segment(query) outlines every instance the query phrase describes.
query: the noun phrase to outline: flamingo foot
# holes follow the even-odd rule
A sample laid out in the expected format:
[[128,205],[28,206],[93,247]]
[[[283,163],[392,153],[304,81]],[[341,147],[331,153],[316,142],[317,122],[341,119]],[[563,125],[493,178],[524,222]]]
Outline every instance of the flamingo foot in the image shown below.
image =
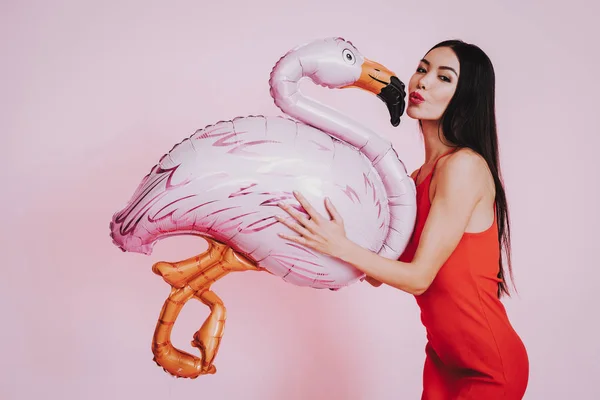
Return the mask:
[[195,378],[202,374],[203,370],[202,366],[203,360],[188,353],[177,349],[172,344],[170,338],[171,332],[178,315],[184,305],[195,293],[193,289],[188,286],[181,289],[173,289],[163,305],[156,327],[152,343],[152,351],[154,355],[154,361],[167,372],[172,375],[178,377]]
[[[153,271],[162,276],[172,287],[171,293],[164,303],[155,331],[152,343],[152,349],[154,356],[154,361],[167,372],[175,377],[194,378],[206,374],[213,374],[217,371],[213,363],[222,339],[226,317],[226,310],[222,300],[209,288],[212,284],[230,272],[239,271],[258,271],[263,270],[246,258],[225,245],[209,241],[209,249],[201,255],[176,263],[159,262],[153,266]],[[170,335],[175,322],[181,310],[187,301],[193,297],[198,299],[209,307],[211,311],[201,328],[194,334],[192,345],[200,350],[201,358],[177,349],[171,344]]]
[[216,367],[212,364],[216,355],[223,336],[224,327],[226,319],[226,309],[221,299],[211,290],[206,290],[199,294],[197,292],[196,297],[211,309],[211,313],[202,326],[194,335],[191,345],[197,348],[201,351],[203,360],[202,369],[208,373],[212,373],[216,372]]

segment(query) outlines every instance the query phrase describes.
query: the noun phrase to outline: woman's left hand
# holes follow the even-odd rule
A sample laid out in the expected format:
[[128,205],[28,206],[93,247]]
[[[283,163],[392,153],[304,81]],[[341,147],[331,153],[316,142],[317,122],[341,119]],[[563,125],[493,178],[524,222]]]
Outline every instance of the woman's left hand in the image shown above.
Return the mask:
[[294,192],[294,195],[300,204],[309,215],[308,217],[287,204],[279,204],[279,206],[293,218],[285,219],[277,215],[276,217],[279,221],[300,235],[301,236],[290,236],[283,234],[279,234],[280,237],[298,243],[316,250],[320,252],[337,258],[341,257],[351,243],[346,236],[343,219],[328,198],[325,199],[325,206],[332,219],[326,218],[316,211],[308,201],[299,192]]

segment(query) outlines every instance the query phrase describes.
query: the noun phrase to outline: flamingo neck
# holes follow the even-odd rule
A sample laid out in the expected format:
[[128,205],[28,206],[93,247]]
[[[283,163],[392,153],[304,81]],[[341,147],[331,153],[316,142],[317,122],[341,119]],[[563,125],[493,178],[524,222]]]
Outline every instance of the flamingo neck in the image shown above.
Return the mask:
[[307,77],[317,84],[324,86],[321,82],[316,82],[313,78],[313,72],[310,67],[303,65],[300,58],[292,57],[293,53],[287,53],[275,66],[271,74],[270,85],[270,92],[278,108],[288,115],[325,132],[337,139],[347,143],[359,149],[370,161],[374,161],[384,155],[391,147],[392,143],[338,111],[303,95],[298,88],[302,78]]

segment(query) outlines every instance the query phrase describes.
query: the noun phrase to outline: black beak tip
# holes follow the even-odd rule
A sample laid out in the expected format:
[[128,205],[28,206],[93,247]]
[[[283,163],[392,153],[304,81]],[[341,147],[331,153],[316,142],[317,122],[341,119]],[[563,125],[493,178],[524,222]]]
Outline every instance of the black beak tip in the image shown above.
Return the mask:
[[403,114],[405,110],[405,98],[406,96],[404,83],[399,80],[396,76],[392,76],[389,84],[382,89],[378,97],[386,103],[390,116],[390,121],[393,127],[397,127],[400,123],[400,118]]

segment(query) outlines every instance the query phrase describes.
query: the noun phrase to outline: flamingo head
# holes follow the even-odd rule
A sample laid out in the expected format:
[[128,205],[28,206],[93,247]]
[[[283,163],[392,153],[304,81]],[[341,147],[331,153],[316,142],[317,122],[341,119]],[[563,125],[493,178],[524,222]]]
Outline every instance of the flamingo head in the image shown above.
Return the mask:
[[352,43],[341,38],[331,38],[310,43],[295,51],[302,68],[302,75],[309,78],[317,84],[331,89],[354,88],[359,88],[377,95],[386,105],[390,114],[390,121],[393,126],[398,126],[400,122],[400,116],[404,113],[405,105],[405,84],[399,80],[395,74],[386,67],[363,56],[360,52]]

